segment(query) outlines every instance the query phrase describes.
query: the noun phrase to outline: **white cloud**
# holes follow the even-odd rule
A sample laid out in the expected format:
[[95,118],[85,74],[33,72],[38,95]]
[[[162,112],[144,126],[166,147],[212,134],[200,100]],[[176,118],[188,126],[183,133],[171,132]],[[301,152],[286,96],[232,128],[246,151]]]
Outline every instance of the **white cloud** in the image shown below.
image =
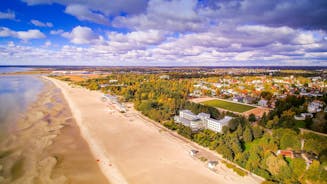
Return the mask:
[[118,14],[122,12],[125,12],[131,14],[136,14],[141,12],[145,9],[147,4],[147,0],[115,0],[115,2],[108,3],[108,0],[98,0],[94,1],[78,0],[22,0],[25,2],[29,5],[49,4],[56,3],[61,4],[66,6],[74,4],[82,4],[89,8],[89,9],[102,12],[107,15],[110,14]]
[[45,47],[48,47],[52,45],[52,42],[50,41],[46,41],[44,44]]
[[146,31],[138,31],[132,32],[125,34],[113,32],[109,32],[108,34],[110,41],[119,42],[131,42],[137,44],[157,44],[164,40],[165,39],[164,34],[164,32],[157,30],[148,30]]
[[91,28],[87,27],[80,26],[76,26],[71,32],[65,32],[61,34],[64,37],[70,40],[71,43],[78,44],[83,44],[100,43],[103,38],[97,35],[93,32]]
[[18,36],[17,37],[21,39],[26,41],[32,39],[39,39],[47,37],[44,34],[38,30],[34,29],[26,31],[20,31],[16,32]]
[[1,27],[0,30],[0,37],[13,37],[18,38],[22,40],[27,41],[33,39],[39,39],[47,37],[40,31],[35,29],[33,29],[25,31],[14,31],[10,29],[5,27]]
[[253,56],[254,52],[241,52],[243,53],[236,54],[234,58],[235,60],[240,61],[247,61],[248,60]]
[[7,45],[9,46],[7,47],[14,47],[15,45],[15,44],[13,41],[9,41]]
[[307,44],[311,44],[315,42],[315,40],[313,34],[309,33],[301,33],[299,34],[298,34],[294,40],[294,43],[305,45]]
[[142,12],[146,9],[148,0],[116,0],[113,2],[108,2],[108,0],[98,0],[94,1],[80,0],[22,0],[31,6],[42,4],[50,4],[57,3],[66,6],[65,13],[66,13],[74,16],[80,20],[94,22],[100,24],[105,24],[105,25],[109,24],[109,15],[118,15],[123,12],[130,14],[138,14]]
[[73,5],[68,5],[65,10],[65,13],[70,14],[76,17],[80,20],[84,21],[84,20],[101,24],[108,25],[109,23],[108,19],[102,14],[91,11],[87,6],[79,4],[71,4]]
[[52,30],[51,29],[50,34],[54,35],[58,35],[64,33],[64,30],[60,29],[56,30]]
[[14,20],[15,18],[15,13],[12,11],[7,10],[9,11],[5,12],[0,12],[0,19],[7,19]]
[[150,29],[157,29],[170,31],[174,32],[177,31],[182,32],[186,32],[204,30],[207,22],[205,18],[198,16],[197,7],[197,0],[173,0],[169,1],[161,0],[150,0],[145,13],[136,15],[128,16],[123,16],[115,18],[113,24],[118,27],[131,27],[137,29],[145,30]]
[[44,23],[38,20],[33,19],[32,21],[31,19],[31,23],[36,26],[41,27],[53,27],[53,24],[50,22],[44,22]]
[[0,27],[0,37],[14,37],[16,33],[8,28],[4,27]]

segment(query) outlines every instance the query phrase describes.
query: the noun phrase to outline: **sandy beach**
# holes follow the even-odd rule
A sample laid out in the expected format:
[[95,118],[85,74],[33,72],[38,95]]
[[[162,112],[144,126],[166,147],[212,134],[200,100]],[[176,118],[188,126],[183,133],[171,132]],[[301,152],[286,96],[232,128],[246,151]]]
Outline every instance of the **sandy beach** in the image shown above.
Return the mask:
[[146,183],[188,183],[192,184],[205,183],[217,183],[221,184],[240,183],[247,184],[260,183],[259,181],[250,176],[241,177],[219,162],[215,172],[209,170],[204,162],[194,158],[189,155],[189,150],[194,149],[194,145],[179,139],[164,131],[148,121],[137,112],[130,107],[127,113],[122,114],[108,107],[107,103],[101,101],[102,93],[95,91],[91,91],[77,86],[71,87],[67,83],[51,78],[46,78],[52,81],[61,90],[71,109],[73,115],[80,129],[82,135],[89,145],[94,156],[102,171],[109,181],[114,184],[133,183],[141,184]]

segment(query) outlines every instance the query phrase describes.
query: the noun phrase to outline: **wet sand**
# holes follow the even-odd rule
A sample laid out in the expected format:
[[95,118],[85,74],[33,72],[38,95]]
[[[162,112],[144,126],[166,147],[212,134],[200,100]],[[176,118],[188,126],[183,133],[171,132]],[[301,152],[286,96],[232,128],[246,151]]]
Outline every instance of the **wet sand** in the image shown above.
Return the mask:
[[108,183],[98,166],[96,161],[91,153],[87,143],[80,135],[79,128],[73,118],[70,110],[60,91],[49,81],[42,79],[45,83],[45,87],[39,96],[37,101],[32,103],[24,114],[19,117],[15,127],[11,128],[10,136],[0,143],[0,183],[22,183],[26,184],[33,183],[58,184],[65,183],[79,183],[77,184],[96,183],[103,184]]

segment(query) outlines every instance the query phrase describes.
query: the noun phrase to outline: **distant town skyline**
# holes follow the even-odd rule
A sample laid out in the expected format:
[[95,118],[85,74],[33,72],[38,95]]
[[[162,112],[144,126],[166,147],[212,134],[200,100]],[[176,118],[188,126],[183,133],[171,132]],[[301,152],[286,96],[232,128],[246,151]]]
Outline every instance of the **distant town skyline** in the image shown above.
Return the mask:
[[284,0],[271,1],[261,0],[159,0],[115,0],[111,1],[101,0],[4,0],[0,5],[0,65],[71,65],[124,66],[327,66],[327,0],[302,0],[298,1]]

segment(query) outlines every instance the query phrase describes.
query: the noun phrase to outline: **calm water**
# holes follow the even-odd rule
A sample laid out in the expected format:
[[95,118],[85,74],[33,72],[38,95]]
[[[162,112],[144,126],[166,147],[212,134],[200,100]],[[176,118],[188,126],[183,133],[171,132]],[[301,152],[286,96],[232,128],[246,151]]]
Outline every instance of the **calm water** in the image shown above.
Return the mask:
[[3,73],[20,72],[23,71],[31,70],[31,68],[23,67],[0,67],[0,74]]
[[[37,97],[43,86],[43,82],[35,76],[26,76],[22,75],[12,76],[0,76],[0,132],[2,136],[8,129],[7,128],[14,123],[17,118],[25,111],[29,103],[33,102]],[[0,72],[9,72],[22,71],[21,68],[10,68],[6,68],[0,67]]]

